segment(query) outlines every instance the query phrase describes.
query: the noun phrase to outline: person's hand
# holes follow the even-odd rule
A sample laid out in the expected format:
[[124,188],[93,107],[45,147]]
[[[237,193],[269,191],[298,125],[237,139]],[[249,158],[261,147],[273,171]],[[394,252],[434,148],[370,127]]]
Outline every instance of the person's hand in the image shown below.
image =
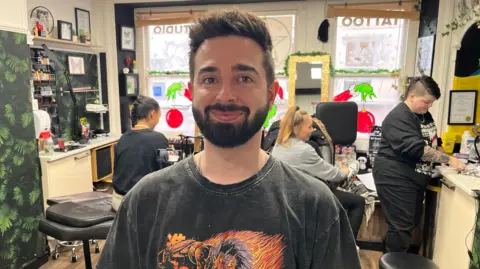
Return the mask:
[[464,170],[466,167],[466,165],[460,160],[454,157],[450,157],[450,159],[448,163],[448,165],[452,167],[457,169],[458,170]]
[[344,174],[349,175],[350,173],[350,169],[348,167],[344,167],[340,169]]

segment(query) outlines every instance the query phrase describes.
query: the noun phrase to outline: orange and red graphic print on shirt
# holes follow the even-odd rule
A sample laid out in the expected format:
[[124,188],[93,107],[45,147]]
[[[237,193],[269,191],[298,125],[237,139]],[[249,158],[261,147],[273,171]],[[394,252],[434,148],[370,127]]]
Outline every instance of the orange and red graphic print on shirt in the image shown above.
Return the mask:
[[213,236],[206,240],[202,241],[197,241],[192,239],[188,239],[182,234],[168,234],[168,240],[163,249],[160,250],[158,257],[158,268],[161,269],[280,269],[284,267],[283,260],[283,254],[285,247],[283,240],[283,236],[279,235],[270,236],[260,232],[246,231],[228,231]]

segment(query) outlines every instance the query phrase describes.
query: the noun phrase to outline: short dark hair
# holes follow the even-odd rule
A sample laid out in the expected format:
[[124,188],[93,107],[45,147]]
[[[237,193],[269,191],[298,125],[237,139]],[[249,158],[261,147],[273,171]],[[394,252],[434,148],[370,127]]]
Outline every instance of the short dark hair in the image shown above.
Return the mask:
[[433,96],[438,100],[441,96],[441,92],[439,87],[438,85],[432,77],[423,75],[425,76],[418,77],[413,80],[408,87],[408,89],[405,95],[406,99],[411,92],[412,92],[417,96],[421,96],[425,94],[425,91],[422,89],[417,89],[419,88],[414,86],[418,83],[421,83],[429,94]]
[[190,78],[193,82],[194,76],[194,68],[195,64],[194,59],[197,51],[203,42],[208,39],[227,36],[237,36],[249,38],[257,43],[262,49],[264,53],[264,61],[263,63],[266,73],[268,87],[273,83],[275,76],[274,62],[272,55],[272,41],[271,36],[265,23],[261,18],[253,14],[237,10],[230,10],[222,12],[214,12],[198,19],[196,23],[190,28],[189,36],[190,40],[189,69],[190,73]]
[[131,114],[132,118],[132,125],[136,125],[137,121],[140,120],[145,119],[147,118],[149,113],[153,110],[157,110],[160,108],[158,102],[154,99],[150,97],[139,95],[135,102],[134,102]]

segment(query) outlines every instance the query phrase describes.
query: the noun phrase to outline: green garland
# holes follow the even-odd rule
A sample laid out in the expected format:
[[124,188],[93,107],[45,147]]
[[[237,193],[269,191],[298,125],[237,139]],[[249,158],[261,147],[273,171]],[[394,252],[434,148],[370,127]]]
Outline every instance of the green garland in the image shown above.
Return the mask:
[[393,74],[400,73],[401,69],[396,69],[392,70],[386,69],[375,69],[371,70],[365,69],[351,70],[339,69],[335,69],[335,74],[379,74]]
[[334,70],[334,69],[330,55],[328,53],[320,52],[311,52],[307,53],[299,52],[299,51],[292,54],[291,54],[286,58],[284,68],[284,73],[287,77],[289,75],[288,70],[290,56],[329,56],[330,58],[330,75],[333,76],[335,71]]
[[182,71],[178,71],[175,70],[171,71],[149,71],[148,74],[151,75],[189,75],[189,72]]
[[[336,74],[353,74],[357,75],[366,74],[393,74],[400,73],[401,69],[388,70],[390,69],[375,69],[371,70],[367,69],[349,70],[343,69],[335,69],[331,60],[331,56],[327,53],[321,52],[310,52],[306,53],[302,52],[296,52],[291,54],[286,58],[284,66],[284,72],[277,72],[276,75],[283,76],[289,76],[288,69],[290,56],[329,56],[330,58],[330,75],[333,76]],[[174,71],[151,71],[147,73],[150,75],[188,75],[190,72],[172,70]]]

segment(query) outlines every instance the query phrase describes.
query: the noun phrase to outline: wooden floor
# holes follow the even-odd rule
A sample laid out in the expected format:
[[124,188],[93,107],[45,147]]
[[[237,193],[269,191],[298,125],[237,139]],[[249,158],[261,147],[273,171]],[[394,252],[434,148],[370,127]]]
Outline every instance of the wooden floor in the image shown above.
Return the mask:
[[[83,269],[85,268],[83,256],[83,249],[80,248],[77,254],[79,257],[78,261],[74,263],[71,263],[71,251],[61,252],[59,259],[55,260],[51,258],[47,264],[43,265],[40,269]],[[360,253],[359,253],[363,269],[378,269],[378,263],[379,259],[382,254],[381,252],[372,251],[364,250],[360,250]],[[93,253],[94,249],[92,245],[91,250],[92,264],[94,269],[100,255]],[[102,248],[104,242],[100,240],[99,244]]]

